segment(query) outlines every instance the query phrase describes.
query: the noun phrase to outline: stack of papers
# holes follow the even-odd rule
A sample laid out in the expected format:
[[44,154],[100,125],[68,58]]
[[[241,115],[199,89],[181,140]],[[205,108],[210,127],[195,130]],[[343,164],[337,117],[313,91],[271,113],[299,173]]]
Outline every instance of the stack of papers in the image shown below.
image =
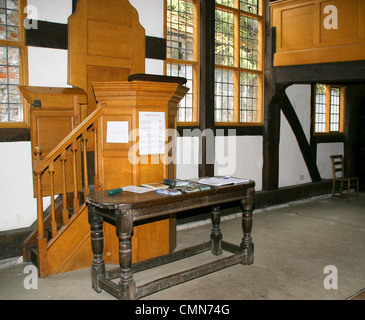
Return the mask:
[[204,184],[214,186],[220,186],[236,184],[245,183],[249,181],[248,179],[239,178],[231,177],[227,177],[229,176],[225,177],[213,177],[200,179],[198,182],[202,184]]
[[150,188],[136,186],[132,185],[124,187],[123,186],[123,191],[126,191],[136,193],[141,193],[150,192],[154,190]]

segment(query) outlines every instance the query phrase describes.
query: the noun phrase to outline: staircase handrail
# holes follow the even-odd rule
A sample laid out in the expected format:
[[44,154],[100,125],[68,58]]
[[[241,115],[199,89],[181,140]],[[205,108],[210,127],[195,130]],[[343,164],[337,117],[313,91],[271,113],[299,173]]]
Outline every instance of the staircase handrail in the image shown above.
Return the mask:
[[41,162],[38,167],[38,171],[42,171],[46,170],[49,165],[57,159],[61,154],[64,151],[69,147],[71,142],[85,131],[88,127],[92,125],[95,121],[101,114],[104,108],[105,104],[106,103],[99,104],[97,108],[88,116],[73,130],[69,134],[50,152],[47,155]]

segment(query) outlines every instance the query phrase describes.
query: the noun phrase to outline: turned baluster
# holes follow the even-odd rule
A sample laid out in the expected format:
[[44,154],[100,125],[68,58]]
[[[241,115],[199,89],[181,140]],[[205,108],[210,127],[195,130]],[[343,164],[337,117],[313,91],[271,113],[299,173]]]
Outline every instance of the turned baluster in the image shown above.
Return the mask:
[[37,258],[37,263],[39,275],[40,277],[44,277],[48,274],[47,251],[47,240],[45,236],[44,229],[43,205],[42,186],[42,176],[43,172],[41,155],[42,151],[40,147],[36,147],[34,151],[35,156],[34,161],[34,172],[36,177],[37,187],[37,228],[38,226],[37,235],[37,247],[38,251]]
[[62,215],[63,225],[65,225],[67,224],[69,219],[69,215],[67,207],[67,193],[66,174],[66,150],[64,150],[61,154],[60,160],[62,165],[62,186],[63,206],[63,210]]
[[57,233],[57,225],[55,213],[55,209],[54,190],[54,162],[53,162],[49,165],[50,183],[50,187],[51,207],[51,222],[52,238],[56,237]]
[[87,132],[84,132],[82,135],[83,153],[83,158],[84,176],[84,194],[85,198],[88,194],[89,196],[89,185],[88,178],[87,159]]
[[73,184],[74,196],[73,201],[74,213],[77,213],[79,210],[79,200],[78,196],[77,177],[77,158],[76,160],[77,145],[76,141],[73,141],[71,145],[72,156],[73,162]]
[[42,185],[42,177],[43,171],[41,168],[41,155],[42,151],[40,147],[36,147],[34,151],[35,157],[35,163],[34,172],[36,176],[37,186],[37,204],[38,234],[38,238],[44,238],[44,229],[43,210],[43,206]]

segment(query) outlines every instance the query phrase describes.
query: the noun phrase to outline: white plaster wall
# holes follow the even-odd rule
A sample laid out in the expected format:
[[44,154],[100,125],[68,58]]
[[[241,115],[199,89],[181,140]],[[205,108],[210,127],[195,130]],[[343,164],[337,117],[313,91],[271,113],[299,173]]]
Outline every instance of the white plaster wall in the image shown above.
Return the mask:
[[27,2],[28,6],[32,6],[36,8],[36,10],[34,13],[33,8],[29,9],[32,11],[32,17],[37,16],[37,20],[66,24],[69,16],[72,12],[72,1],[70,0],[28,0]]
[[[145,28],[145,32],[146,36],[157,37],[164,37],[164,0],[148,0],[148,7],[145,0],[130,0],[131,5],[136,8],[139,14],[139,20],[141,25]],[[150,74],[156,74],[163,75],[163,61],[161,60],[146,59],[145,66],[145,73]]]
[[284,115],[281,113],[281,123],[280,127],[281,132],[280,136],[279,153],[279,187],[283,187],[288,186],[311,182],[310,176],[296,139]]
[[31,153],[31,147],[30,142],[14,142],[12,143],[0,143],[0,174],[1,178],[0,189],[0,199],[1,203],[0,210],[0,231],[16,229],[29,226],[36,220],[36,201],[33,197],[33,183],[32,176]]
[[262,171],[263,161],[262,136],[230,136],[226,137],[218,136],[215,139],[215,175],[222,176],[228,175],[255,180],[256,184],[256,190],[262,190]]
[[340,143],[322,143],[317,145],[317,164],[320,175],[322,179],[331,179],[332,177],[332,163],[331,165],[330,155],[337,155],[341,154],[344,155],[344,147],[342,142],[338,142]]
[[71,87],[67,82],[67,69],[68,63],[67,50],[52,49],[48,48],[32,47],[28,47],[29,85],[32,86],[59,87]]
[[288,97],[291,102],[301,124],[304,132],[308,142],[310,139],[310,124],[311,102],[311,85],[292,85],[286,89],[286,93]]
[[197,178],[199,175],[198,171],[199,167],[199,137],[179,137],[177,140],[176,165],[176,178],[181,179],[190,179]]
[[[311,182],[310,176],[296,139],[292,130],[283,113],[281,113],[280,137],[279,152],[279,187],[283,187],[288,186]],[[308,140],[310,136],[310,113],[311,107],[310,105],[311,89],[310,85],[293,85],[287,88],[286,93],[296,113]]]

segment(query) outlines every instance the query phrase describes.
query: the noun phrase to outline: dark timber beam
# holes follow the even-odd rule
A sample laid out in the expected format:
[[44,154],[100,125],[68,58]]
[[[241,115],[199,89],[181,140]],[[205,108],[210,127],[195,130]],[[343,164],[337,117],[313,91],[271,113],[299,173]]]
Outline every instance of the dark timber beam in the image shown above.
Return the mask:
[[364,83],[365,77],[365,61],[350,61],[348,62],[324,63],[319,64],[303,65],[290,66],[276,67],[276,79],[277,83],[298,83],[296,84],[325,83],[329,84],[333,83],[337,84]]
[[[214,130],[214,79],[215,75],[214,71],[215,63],[215,49],[214,45],[215,41],[215,1],[209,0],[200,0],[200,10],[201,14],[200,27],[201,32],[200,37],[200,51],[201,55],[200,62],[200,78],[199,125],[202,132],[206,129],[210,129]],[[207,163],[207,158],[211,158],[211,155],[215,153],[211,146],[208,151],[206,138],[203,136],[201,147],[202,160],[199,166],[199,176],[214,176],[214,164]]]
[[263,166],[262,183],[264,192],[278,189],[279,175],[279,152],[280,130],[280,112],[281,106],[285,97],[285,90],[288,85],[279,85],[276,89],[276,93],[264,111],[263,147]]

